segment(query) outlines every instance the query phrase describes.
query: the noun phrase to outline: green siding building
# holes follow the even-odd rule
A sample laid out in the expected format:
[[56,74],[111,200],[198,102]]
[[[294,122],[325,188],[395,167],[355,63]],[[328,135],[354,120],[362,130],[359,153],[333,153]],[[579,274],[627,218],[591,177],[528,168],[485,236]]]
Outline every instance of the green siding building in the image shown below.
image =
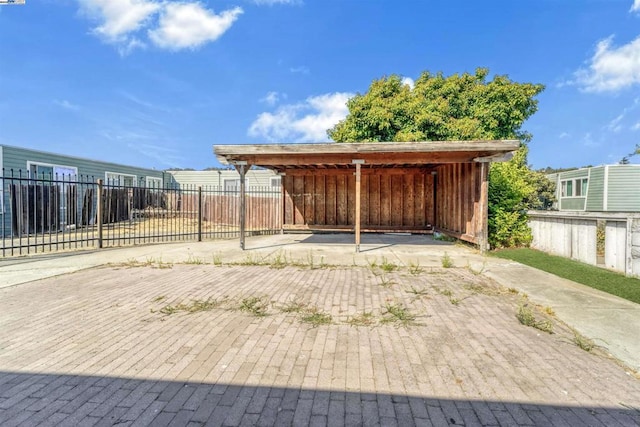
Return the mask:
[[640,165],[607,165],[595,167],[585,168],[548,175],[548,178],[555,182],[557,186],[556,192],[557,210],[564,211],[611,212],[640,212]]
[[[0,145],[0,236],[11,234],[11,215],[9,215],[9,185],[19,183],[18,178],[26,179],[33,178],[70,181],[96,182],[100,178],[106,183],[128,186],[139,186],[159,188],[165,185],[165,172],[152,169],[143,168],[46,152],[5,145]],[[29,181],[22,181],[23,185]]]

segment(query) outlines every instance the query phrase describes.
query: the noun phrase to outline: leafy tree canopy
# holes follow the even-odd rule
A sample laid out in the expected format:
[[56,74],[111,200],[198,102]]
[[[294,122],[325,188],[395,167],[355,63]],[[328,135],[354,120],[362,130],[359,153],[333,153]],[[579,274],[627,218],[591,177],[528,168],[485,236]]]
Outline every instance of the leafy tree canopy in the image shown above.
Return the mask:
[[401,76],[393,75],[373,81],[367,93],[354,96],[348,102],[349,115],[327,132],[329,137],[338,142],[369,142],[501,139],[519,139],[525,142],[530,140],[531,134],[521,130],[522,123],[537,110],[537,100],[533,98],[544,89],[544,85],[512,82],[507,76],[496,75],[491,81],[486,81],[490,70],[479,67],[474,74],[456,74],[446,77],[441,73],[433,74],[426,71],[416,80],[413,88],[402,82]]

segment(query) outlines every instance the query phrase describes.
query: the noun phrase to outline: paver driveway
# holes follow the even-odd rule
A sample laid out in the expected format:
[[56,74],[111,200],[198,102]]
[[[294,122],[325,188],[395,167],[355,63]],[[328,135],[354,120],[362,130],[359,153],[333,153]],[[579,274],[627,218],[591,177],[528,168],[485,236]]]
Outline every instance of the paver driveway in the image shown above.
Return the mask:
[[[521,296],[497,287],[485,277],[463,268],[384,272],[381,268],[273,268],[258,266],[175,265],[170,268],[120,267],[98,268],[0,290],[0,425],[291,425],[640,425],[640,381],[613,360],[582,350],[572,343],[570,330],[556,322],[553,335],[520,324],[515,316]],[[412,313],[417,319],[405,325],[393,322],[389,309],[399,316]],[[332,324],[320,324],[330,314]],[[256,316],[263,308],[267,315]]]

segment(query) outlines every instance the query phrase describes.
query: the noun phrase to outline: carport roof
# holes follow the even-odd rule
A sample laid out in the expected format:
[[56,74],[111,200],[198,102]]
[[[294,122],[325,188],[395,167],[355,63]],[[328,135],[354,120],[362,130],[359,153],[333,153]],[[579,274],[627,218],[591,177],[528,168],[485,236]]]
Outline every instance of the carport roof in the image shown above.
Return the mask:
[[365,166],[390,167],[422,167],[430,165],[448,163],[462,163],[505,160],[505,156],[519,148],[520,140],[478,140],[470,141],[389,142],[381,143],[321,143],[287,144],[229,145],[214,145],[214,152],[220,163],[234,165],[244,162],[248,165],[260,166],[281,171],[289,169],[306,168],[322,169],[351,167],[354,160],[363,160]]

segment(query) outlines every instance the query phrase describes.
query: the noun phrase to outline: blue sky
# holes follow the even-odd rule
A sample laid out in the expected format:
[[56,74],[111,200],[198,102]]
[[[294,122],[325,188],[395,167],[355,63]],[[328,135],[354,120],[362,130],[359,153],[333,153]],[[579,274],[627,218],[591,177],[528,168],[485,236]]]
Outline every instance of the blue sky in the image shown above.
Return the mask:
[[408,0],[239,0],[232,1],[110,0],[27,0],[26,5],[0,5],[0,143],[160,169],[178,167],[199,169],[218,165],[211,151],[214,144],[327,141],[325,130],[346,115],[345,101],[354,93],[365,92],[373,79],[395,73],[414,80],[424,70],[449,74],[474,71],[479,66],[490,68],[492,74],[506,74],[515,81],[541,83],[547,86],[539,98],[539,110],[523,127],[535,136],[530,144],[530,163],[535,167],[563,167],[615,163],[640,142],[640,0],[495,0],[488,2]]

